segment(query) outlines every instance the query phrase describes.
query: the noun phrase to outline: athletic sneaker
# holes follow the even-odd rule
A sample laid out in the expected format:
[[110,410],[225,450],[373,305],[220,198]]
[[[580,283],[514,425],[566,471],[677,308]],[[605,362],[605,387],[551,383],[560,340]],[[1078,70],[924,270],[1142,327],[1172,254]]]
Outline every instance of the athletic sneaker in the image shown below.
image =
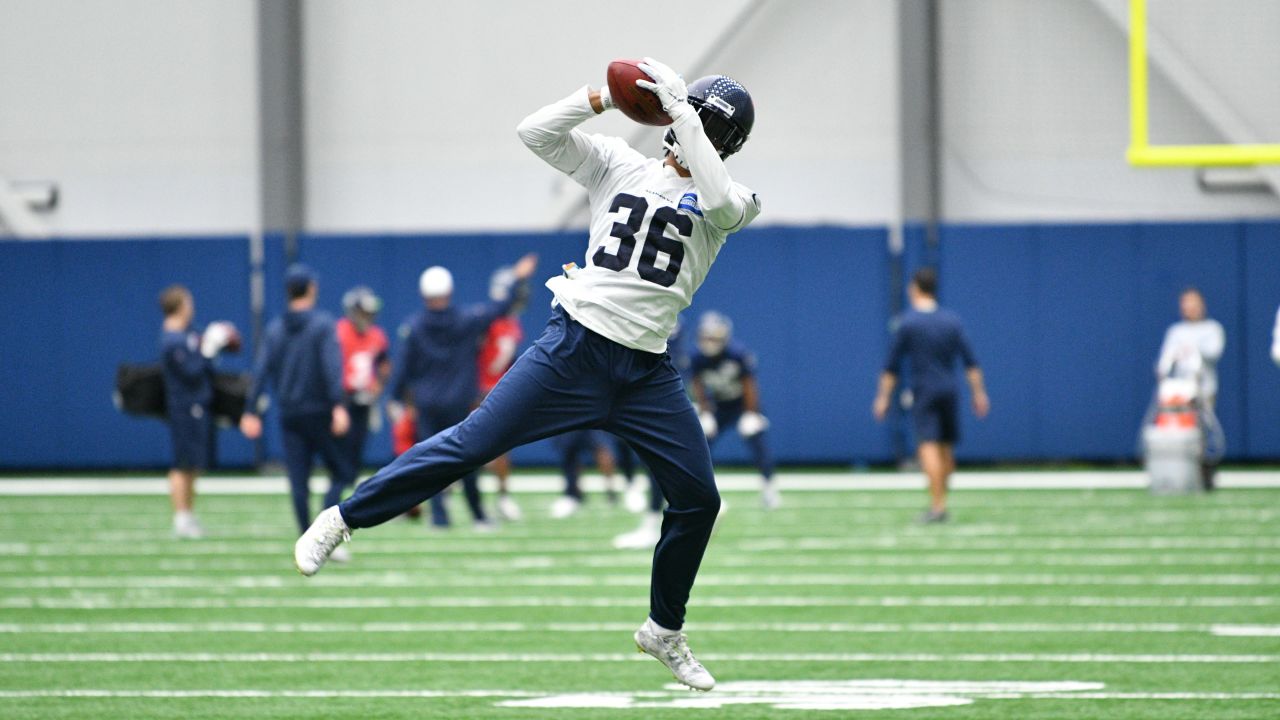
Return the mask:
[[295,564],[300,573],[306,576],[312,576],[321,568],[339,546],[351,537],[350,532],[336,505],[328,508],[321,512],[313,523],[295,543]]
[[501,494],[497,501],[497,510],[498,514],[504,521],[511,522],[519,522],[522,518],[522,512],[520,507],[509,494]]
[[612,542],[614,548],[626,550],[643,549],[650,549],[654,547],[660,538],[661,531],[662,517],[661,513],[649,513],[644,516],[639,527],[635,530],[616,536]]
[[565,519],[577,513],[581,506],[581,501],[573,497],[566,495],[562,495],[552,502],[550,509],[550,516],[554,519]]
[[651,628],[651,621],[647,621],[633,634],[638,651],[648,654],[657,659],[669,668],[677,681],[695,690],[708,691],[714,687],[715,679],[693,655],[688,645],[686,636],[680,631],[669,634],[657,634]]
[[949,518],[948,512],[944,510],[943,511],[927,510],[918,517],[917,522],[920,524],[940,524],[948,522]]
[[780,491],[774,481],[770,480],[766,480],[763,484],[761,499],[763,508],[767,511],[771,511],[780,507],[782,503]]
[[173,536],[178,539],[202,539],[204,534],[202,527],[194,515],[189,512],[175,514],[173,524]]
[[648,498],[641,481],[636,480],[628,484],[624,496],[624,504],[627,511],[634,514],[644,512],[648,505]]

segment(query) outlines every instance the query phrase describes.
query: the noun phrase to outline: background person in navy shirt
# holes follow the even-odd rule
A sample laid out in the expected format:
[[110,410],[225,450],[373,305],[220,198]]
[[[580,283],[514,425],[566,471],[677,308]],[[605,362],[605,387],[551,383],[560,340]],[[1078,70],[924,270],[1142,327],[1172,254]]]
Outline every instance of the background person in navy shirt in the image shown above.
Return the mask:
[[193,512],[194,485],[199,472],[210,467],[214,460],[215,429],[211,407],[213,396],[213,358],[224,348],[231,333],[217,322],[203,336],[192,327],[195,310],[193,296],[183,285],[171,285],[160,293],[159,303],[164,316],[160,341],[162,375],[165,392],[167,419],[171,434],[174,458],[168,477],[174,514],[173,529],[176,538],[199,539],[204,533]]
[[912,402],[911,406],[917,437],[919,463],[928,478],[931,506],[919,519],[927,523],[947,521],[946,498],[948,478],[955,471],[954,446],[959,441],[958,392],[954,369],[957,359],[963,362],[971,392],[974,413],[981,419],[989,412],[989,401],[984,385],[982,372],[965,337],[959,317],[954,313],[939,307],[936,299],[937,277],[933,268],[923,268],[914,275],[908,289],[911,308],[899,318],[873,407],[876,420],[883,420],[890,408],[890,398],[904,361],[910,362]]
[[[331,482],[324,499],[324,508],[337,504],[344,488],[352,484],[355,472],[338,438],[347,433],[350,423],[342,380],[342,357],[337,338],[334,319],[327,313],[315,310],[318,291],[317,277],[310,268],[300,264],[289,267],[286,276],[287,312],[269,324],[256,359],[247,405],[250,410],[257,410],[268,385],[273,386],[281,418],[285,456],[295,515],[301,532],[310,525],[309,482],[314,456],[319,455],[329,471]],[[250,439],[259,438],[262,429],[260,416],[247,411],[241,418],[241,431]]]
[[[424,311],[407,321],[401,328],[402,345],[398,361],[394,364],[389,399],[408,404],[416,413],[418,438],[425,439],[464,420],[475,406],[479,393],[477,382],[477,357],[481,344],[494,320],[508,313],[522,293],[508,292],[503,300],[464,306],[452,305],[453,277],[445,267],[433,266],[423,272],[419,281],[419,289],[425,305]],[[464,492],[478,530],[492,529],[481,504],[476,474],[471,473],[463,478]],[[513,268],[514,283],[525,284],[537,267],[537,254],[527,254]],[[450,525],[442,492],[431,497],[432,522],[437,528]]]

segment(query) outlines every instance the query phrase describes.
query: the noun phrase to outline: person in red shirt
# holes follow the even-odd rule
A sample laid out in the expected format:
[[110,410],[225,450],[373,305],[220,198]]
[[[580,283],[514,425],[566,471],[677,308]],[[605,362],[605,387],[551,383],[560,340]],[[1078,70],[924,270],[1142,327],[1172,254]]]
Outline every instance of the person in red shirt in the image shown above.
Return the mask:
[[344,317],[337,322],[336,329],[343,360],[343,386],[345,393],[345,403],[350,419],[350,428],[342,444],[348,455],[350,466],[357,475],[363,464],[363,452],[375,406],[390,372],[389,343],[385,332],[374,323],[383,302],[369,287],[356,286],[343,295]]
[[[479,396],[481,400],[494,388],[516,359],[516,351],[525,337],[518,317],[527,306],[528,285],[517,283],[512,267],[500,267],[491,277],[489,296],[495,302],[505,301],[514,291],[518,295],[508,314],[498,318],[491,323],[477,359]],[[521,509],[508,492],[508,480],[511,470],[510,454],[506,453],[492,461],[487,467],[498,477],[499,491],[497,503],[498,514],[506,521],[518,521],[522,515]]]

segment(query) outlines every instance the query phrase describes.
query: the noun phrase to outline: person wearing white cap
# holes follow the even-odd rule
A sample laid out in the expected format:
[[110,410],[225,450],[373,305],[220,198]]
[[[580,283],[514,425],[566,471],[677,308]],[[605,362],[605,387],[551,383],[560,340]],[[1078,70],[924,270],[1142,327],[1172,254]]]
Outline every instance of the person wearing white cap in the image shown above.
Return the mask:
[[[455,283],[449,270],[441,266],[431,266],[419,278],[419,289],[425,305],[424,311],[409,319],[400,329],[401,347],[389,387],[391,400],[408,404],[415,411],[418,438],[427,438],[462,421],[472,410],[477,399],[477,349],[493,321],[509,312],[519,293],[512,293],[504,300],[457,307],[451,302]],[[476,474],[472,472],[462,477],[464,492],[478,530],[492,529],[481,503]],[[528,253],[513,268],[514,283],[523,285],[536,269],[538,256]],[[447,527],[450,523],[442,494],[431,497],[432,523],[438,527]]]

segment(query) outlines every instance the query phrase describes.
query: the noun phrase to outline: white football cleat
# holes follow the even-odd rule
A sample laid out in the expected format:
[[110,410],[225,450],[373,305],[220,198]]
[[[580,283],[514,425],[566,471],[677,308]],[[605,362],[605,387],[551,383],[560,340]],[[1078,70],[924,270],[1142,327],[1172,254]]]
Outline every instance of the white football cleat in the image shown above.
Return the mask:
[[640,525],[636,530],[618,535],[613,539],[612,544],[615,549],[627,550],[650,549],[654,547],[660,539],[662,519],[661,513],[651,513],[644,516]]
[[634,514],[644,512],[648,504],[648,498],[642,483],[640,480],[634,480],[627,486],[624,496],[624,505],[627,511]]
[[766,480],[763,484],[761,498],[762,506],[767,511],[777,510],[782,505],[781,493],[775,482],[771,480]]
[[553,502],[550,508],[550,516],[554,519],[565,519],[577,513],[581,506],[581,501],[568,495],[562,495]]
[[686,636],[681,632],[665,635],[654,633],[647,622],[635,632],[634,638],[638,651],[648,654],[657,659],[669,668],[677,681],[695,690],[708,691],[715,687],[715,679],[693,655],[688,645]]
[[321,512],[313,523],[295,543],[295,564],[299,572],[305,576],[312,576],[321,568],[339,546],[351,537],[350,530],[343,519],[337,505],[328,508]]
[[175,514],[173,524],[173,536],[178,539],[201,539],[205,535],[202,527],[194,515],[189,512],[183,512]]
[[507,522],[519,522],[522,518],[522,511],[520,507],[509,494],[503,494],[498,497],[496,508],[501,519]]

